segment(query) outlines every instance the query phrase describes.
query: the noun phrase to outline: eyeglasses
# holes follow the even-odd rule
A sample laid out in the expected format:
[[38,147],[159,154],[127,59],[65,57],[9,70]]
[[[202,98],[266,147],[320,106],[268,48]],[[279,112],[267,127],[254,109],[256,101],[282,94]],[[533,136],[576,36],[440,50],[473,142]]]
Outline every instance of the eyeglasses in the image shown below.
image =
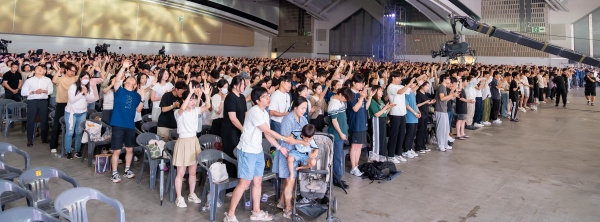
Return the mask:
[[268,94],[263,94],[263,95],[259,97],[261,98],[268,98],[271,96]]

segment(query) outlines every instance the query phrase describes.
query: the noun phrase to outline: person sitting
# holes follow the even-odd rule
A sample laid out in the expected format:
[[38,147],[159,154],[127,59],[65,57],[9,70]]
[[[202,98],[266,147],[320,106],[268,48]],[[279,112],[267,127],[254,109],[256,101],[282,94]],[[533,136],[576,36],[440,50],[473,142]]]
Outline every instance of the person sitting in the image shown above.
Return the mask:
[[[296,172],[297,170],[309,169],[316,165],[316,158],[318,154],[318,147],[314,141],[313,138],[316,130],[315,126],[311,124],[308,124],[303,127],[301,132],[297,132],[301,134],[297,136],[296,135],[296,139],[300,139],[305,142],[309,143],[309,147],[302,144],[296,144],[295,149],[290,151],[288,157],[288,167],[290,171],[290,175],[294,175],[294,168]],[[299,162],[303,166],[293,167],[298,165]]]

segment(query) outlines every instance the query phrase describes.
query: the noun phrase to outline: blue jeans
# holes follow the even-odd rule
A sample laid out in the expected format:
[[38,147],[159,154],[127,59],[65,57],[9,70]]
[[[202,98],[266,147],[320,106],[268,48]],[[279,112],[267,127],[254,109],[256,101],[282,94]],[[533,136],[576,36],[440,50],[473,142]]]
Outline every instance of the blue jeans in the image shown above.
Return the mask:
[[81,147],[81,141],[83,132],[83,128],[81,127],[82,121],[83,123],[86,119],[86,114],[88,113],[84,113],[74,114],[73,117],[73,127],[70,127],[71,122],[69,120],[70,113],[69,112],[65,112],[64,118],[65,120],[66,130],[64,149],[65,147],[65,153],[71,153],[71,147],[73,138],[73,134],[75,134],[75,152],[79,152]]
[[50,104],[55,107],[56,107],[56,97],[50,97]]
[[501,116],[506,118],[508,116],[507,111],[508,103],[510,102],[508,96],[510,95],[506,93],[502,93],[504,94],[501,94],[502,105],[501,106]]
[[343,168],[344,165],[342,164],[345,158],[344,151],[343,152],[344,145],[344,141],[342,140],[336,140],[335,142],[334,140],[333,159],[333,171],[341,180],[345,172]]
[[272,130],[278,133],[281,133],[281,123],[279,122],[273,121],[275,120],[270,120],[270,126],[271,130]]
[[450,128],[452,128],[453,114],[454,113],[449,111],[448,114]]
[[474,119],[474,123],[478,123],[480,124],[482,120],[483,108],[482,97],[476,97],[475,110]]

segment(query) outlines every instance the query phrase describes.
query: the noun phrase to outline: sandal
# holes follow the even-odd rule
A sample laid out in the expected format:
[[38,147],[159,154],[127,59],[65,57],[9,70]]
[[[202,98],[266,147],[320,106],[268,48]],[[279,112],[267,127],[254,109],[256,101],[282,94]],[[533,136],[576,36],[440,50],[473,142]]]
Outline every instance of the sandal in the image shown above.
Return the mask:
[[282,202],[280,202],[275,206],[280,209],[285,210],[285,204]]
[[283,217],[288,219],[292,219],[292,213],[291,209],[290,211],[285,211],[284,209],[283,216]]
[[273,217],[266,212],[261,210],[259,213],[252,212],[252,214],[250,218],[250,220],[255,221],[269,221],[273,220]]
[[266,194],[263,194],[262,199],[261,197],[261,202],[267,202],[268,201],[268,197],[270,197]]
[[466,135],[465,135],[461,136],[464,138],[468,138],[467,139],[471,137]]
[[462,140],[466,140],[466,138],[464,137],[458,137],[455,139]]

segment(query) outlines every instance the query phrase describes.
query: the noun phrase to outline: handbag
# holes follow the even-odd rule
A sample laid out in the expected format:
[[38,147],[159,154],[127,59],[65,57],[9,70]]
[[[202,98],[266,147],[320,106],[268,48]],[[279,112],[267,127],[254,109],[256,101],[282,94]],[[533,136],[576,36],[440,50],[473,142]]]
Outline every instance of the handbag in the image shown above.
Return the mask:
[[151,159],[155,159],[166,158],[166,154],[162,154],[164,153],[162,152],[164,148],[165,142],[161,140],[150,140],[148,144],[148,148],[150,152],[150,155]]
[[95,168],[95,173],[102,173],[111,171],[111,161],[112,154],[99,154],[95,156],[96,161]]
[[214,183],[218,183],[227,180],[229,177],[226,169],[226,165],[224,163],[220,162],[214,162],[216,163],[211,164],[210,168],[209,168],[213,182]]

